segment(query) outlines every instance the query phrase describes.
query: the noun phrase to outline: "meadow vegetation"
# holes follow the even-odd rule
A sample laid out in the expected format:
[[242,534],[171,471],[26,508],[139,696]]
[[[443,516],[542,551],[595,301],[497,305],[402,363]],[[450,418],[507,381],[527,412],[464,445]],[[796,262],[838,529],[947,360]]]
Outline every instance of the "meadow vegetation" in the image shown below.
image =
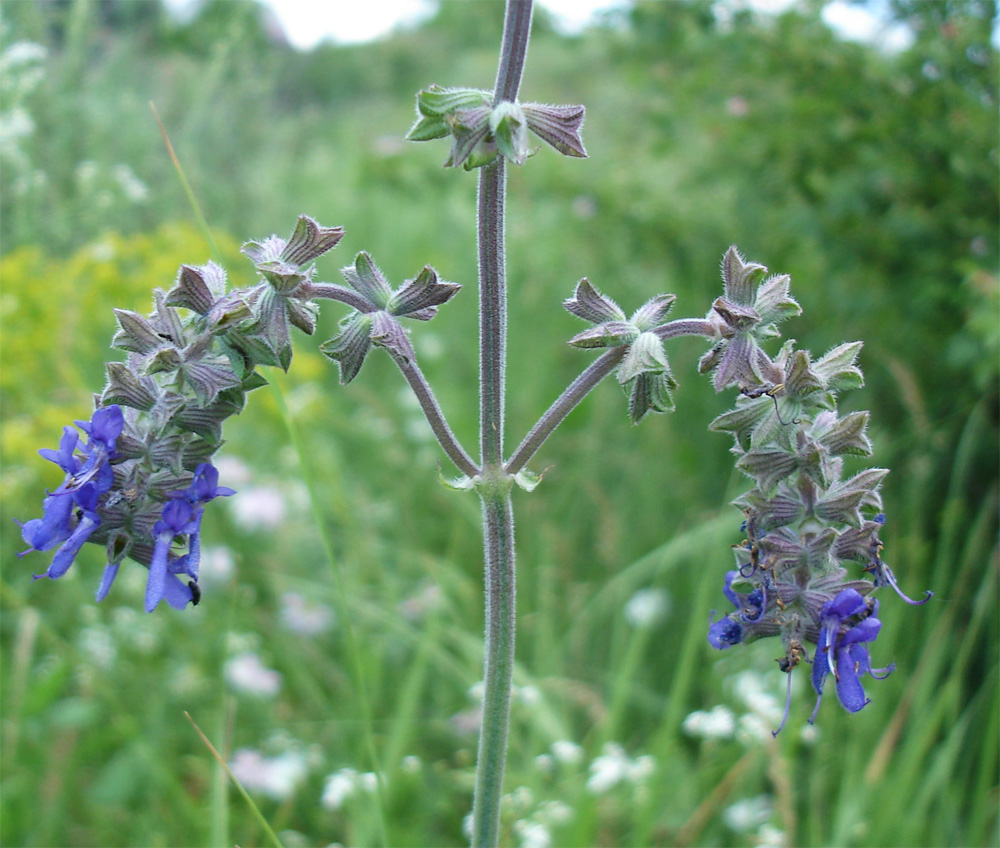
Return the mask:
[[[671,348],[677,410],[630,428],[620,389],[603,385],[567,421],[534,463],[547,474],[535,495],[518,493],[519,633],[503,839],[507,845],[992,845],[998,843],[998,359],[999,355],[997,58],[990,40],[996,2],[895,0],[890,8],[915,33],[912,45],[895,53],[837,39],[821,19],[819,1],[777,17],[717,13],[705,2],[641,2],[577,37],[560,36],[538,12],[522,91],[526,100],[586,104],[586,163],[541,151],[523,172],[510,168],[508,206],[510,317],[508,431],[515,442],[587,361],[564,343],[580,326],[560,305],[583,275],[624,305],[672,290],[679,315],[701,316],[721,291],[718,261],[730,244],[790,277],[804,312],[782,330],[816,352],[860,338],[866,387],[842,398],[846,408],[870,409],[876,464],[893,469],[883,486],[885,558],[909,594],[936,593],[925,607],[884,606],[877,659],[897,666],[856,716],[825,702],[814,729],[805,724],[814,700],[802,676],[788,727],[774,740],[785,685],[767,641],[718,655],[705,638],[743,517],[728,502],[742,490],[726,437],[705,428],[727,405],[694,370],[704,345],[681,340]],[[203,599],[195,609],[142,613],[143,569],[125,568],[109,599],[94,605],[102,552],[87,549],[59,583],[31,580],[45,565],[15,556],[23,547],[14,519],[35,518],[41,489],[59,483],[36,449],[56,446],[63,423],[89,417],[115,327],[112,306],[147,313],[153,287],[171,288],[179,264],[219,260],[241,286],[254,276],[239,243],[288,230],[300,213],[347,230],[342,248],[320,259],[320,278],[333,281],[358,250],[369,250],[392,281],[430,265],[467,289],[413,340],[453,428],[466,445],[476,438],[475,181],[441,167],[443,147],[404,144],[416,91],[431,84],[491,86],[504,4],[444,2],[433,19],[377,43],[296,52],[275,38],[255,3],[210,2],[191,24],[172,22],[155,2],[5,3],[0,45],[2,349],[2,637],[0,842],[6,845],[261,845],[266,836],[184,716],[186,710],[227,758],[284,845],[460,845],[471,797],[476,738],[475,690],[482,673],[482,543],[475,499],[439,486],[436,465],[453,474],[388,358],[370,356],[363,379],[343,388],[317,344],[333,335],[342,307],[325,304],[316,336],[298,340],[290,373],[272,371],[225,433],[221,481],[240,492],[206,518]],[[197,228],[148,103],[153,101],[211,228],[217,255]]]

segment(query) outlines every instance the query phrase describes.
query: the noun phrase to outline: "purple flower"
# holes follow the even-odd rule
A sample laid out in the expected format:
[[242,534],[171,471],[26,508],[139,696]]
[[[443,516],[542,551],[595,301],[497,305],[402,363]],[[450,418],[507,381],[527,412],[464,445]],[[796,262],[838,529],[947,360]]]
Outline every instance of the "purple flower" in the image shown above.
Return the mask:
[[63,436],[58,450],[45,448],[37,451],[42,457],[56,464],[68,475],[72,476],[78,472],[81,462],[75,455],[76,448],[79,442],[79,433],[73,428],[65,425]]
[[[925,590],[924,598],[916,601],[910,598],[901,590],[893,573],[889,566],[880,557],[883,546],[877,532],[872,532],[869,547],[869,563],[865,570],[873,574],[875,587],[890,586],[902,600],[911,605],[921,605],[927,602],[934,594],[931,590]],[[874,517],[874,523],[879,526],[884,525],[886,518],[885,514],[880,513]]]
[[739,623],[728,616],[725,616],[719,620],[710,624],[708,639],[713,648],[720,650],[739,644],[742,639],[743,629]]
[[124,418],[121,408],[117,405],[109,405],[95,411],[90,422],[76,421],[77,426],[90,437],[84,451],[86,458],[81,466],[73,471],[69,471],[70,463],[76,461],[69,447],[70,455],[66,457],[65,452],[68,446],[68,427],[65,429],[59,452],[47,451],[41,454],[46,458],[56,462],[67,471],[67,478],[53,494],[59,494],[75,491],[100,476],[99,487],[102,492],[110,488],[112,480],[112,473],[108,462],[116,456],[116,440],[120,436],[124,426]]
[[115,456],[115,443],[125,424],[120,407],[112,406],[96,410],[90,422],[76,421],[77,425],[90,437],[83,451],[86,457],[82,462],[76,453],[80,441],[78,433],[70,426],[65,427],[58,449],[40,449],[40,455],[59,466],[66,474],[64,481],[53,493],[47,495],[43,504],[43,518],[21,523],[23,539],[30,547],[18,556],[60,546],[45,574],[34,576],[56,579],[64,575],[72,564],[81,547],[102,523],[97,511],[101,496],[113,486],[114,474],[108,461]]
[[166,598],[170,604],[176,607],[175,601],[183,600],[178,608],[182,609],[193,597],[192,590],[183,584],[176,575],[177,569],[176,561],[172,570],[170,559],[170,548],[176,536],[196,532],[197,524],[192,506],[185,500],[176,499],[169,502],[164,506],[162,516],[153,529],[155,544],[154,553],[150,564],[145,599],[145,612],[152,612],[161,600]]
[[740,593],[732,588],[733,581],[739,575],[739,571],[730,571],[726,575],[723,591],[726,596],[735,607],[737,611],[710,624],[708,639],[713,648],[721,650],[740,643],[743,639],[744,632],[743,623],[752,623],[760,620],[766,610],[767,602],[767,594],[763,584],[748,593]]
[[869,603],[856,590],[847,588],[841,591],[837,596],[822,607],[820,615],[820,629],[813,662],[812,683],[817,695],[816,707],[809,721],[813,723],[821,702],[825,680],[828,674],[834,673],[839,701],[850,713],[858,712],[869,702],[859,678],[865,674],[870,674],[877,679],[882,679],[894,670],[893,664],[885,669],[872,669],[867,644],[875,640],[882,624],[877,618],[878,602]]
[[[97,409],[90,420],[75,423],[88,437],[85,445],[76,429],[66,426],[58,448],[39,450],[41,456],[59,466],[66,473],[62,484],[45,498],[42,517],[19,523],[28,548],[18,555],[57,548],[46,573],[34,576],[57,579],[66,573],[85,542],[107,545],[109,559],[95,597],[99,602],[107,596],[117,576],[121,562],[127,555],[149,568],[145,608],[150,612],[163,600],[180,609],[201,596],[196,582],[200,557],[200,526],[205,504],[214,498],[234,495],[234,490],[218,485],[218,471],[208,461],[198,465],[192,478],[182,471],[174,475],[177,483],[188,482],[187,488],[171,492],[165,505],[163,482],[158,491],[150,486],[150,473],[164,474],[163,470],[140,468],[135,460],[151,456],[154,450],[136,440],[134,426],[125,433],[125,417],[120,406],[110,405]],[[187,551],[170,553],[175,540],[187,544]]]
[[186,558],[185,571],[196,583],[200,562],[200,527],[205,504],[216,497],[228,497],[237,493],[231,488],[218,486],[219,472],[211,463],[202,463],[197,466],[191,485],[186,489],[171,493],[172,498],[185,500],[192,507],[193,513],[191,524],[192,529],[188,530],[189,540],[189,552]]
[[69,538],[73,531],[73,509],[74,499],[65,495],[47,495],[43,504],[43,517],[19,523],[22,530],[22,538],[31,547],[21,552],[17,556],[23,556],[34,551],[49,550]]
[[61,498],[71,503],[75,503],[78,508],[77,523],[68,538],[61,544],[45,574],[34,576],[35,580],[44,577],[56,579],[64,575],[68,570],[82,546],[100,525],[102,521],[96,512],[100,493],[95,483],[87,483],[70,497],[63,495],[50,496]]

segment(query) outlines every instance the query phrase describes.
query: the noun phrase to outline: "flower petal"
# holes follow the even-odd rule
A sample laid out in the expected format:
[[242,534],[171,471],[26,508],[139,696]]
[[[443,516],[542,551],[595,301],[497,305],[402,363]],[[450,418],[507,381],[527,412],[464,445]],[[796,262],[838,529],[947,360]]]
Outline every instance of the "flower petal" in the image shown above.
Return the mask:
[[851,650],[840,648],[837,652],[837,669],[836,686],[838,698],[845,709],[852,713],[857,712],[863,708],[868,702],[858,675],[859,669],[851,655]]

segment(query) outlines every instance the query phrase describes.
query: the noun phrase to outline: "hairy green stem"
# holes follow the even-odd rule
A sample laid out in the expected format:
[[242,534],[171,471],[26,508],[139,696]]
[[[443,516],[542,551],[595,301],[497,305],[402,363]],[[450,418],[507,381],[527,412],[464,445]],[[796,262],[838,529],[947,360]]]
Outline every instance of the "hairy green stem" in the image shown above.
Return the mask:
[[517,448],[505,467],[508,474],[516,474],[526,465],[548,437],[593,388],[617,367],[627,350],[625,345],[608,351],[593,362],[571,383],[542,416]]
[[478,198],[480,349],[480,446],[483,471],[490,467],[498,469],[502,466],[504,418],[507,315],[504,236],[505,226],[505,195],[506,181],[504,159],[498,158],[494,163],[481,169]]
[[482,509],[484,528],[484,548],[486,564],[485,601],[486,612],[484,692],[474,800],[472,846],[478,848],[497,845],[499,840],[500,812],[509,723],[511,686],[513,675],[515,627],[515,582],[514,523],[508,486],[502,484],[491,491],[482,493]]
[[430,426],[441,447],[456,466],[468,477],[475,477],[480,469],[458,441],[448,424],[432,390],[422,371],[415,360],[400,356],[392,355],[394,360],[413,391]]
[[[479,305],[480,311],[480,422],[481,476],[479,487],[483,517],[485,573],[485,658],[483,706],[473,811],[472,846],[496,846],[499,840],[500,810],[508,733],[515,636],[515,578],[514,523],[510,497],[510,479],[503,469],[503,453],[507,308],[504,243],[506,174],[504,161],[501,157],[480,171],[478,202]],[[532,0],[508,0],[498,73],[494,93],[494,103],[516,100],[525,59],[532,16]]]
[[342,285],[331,283],[318,282],[308,284],[310,298],[318,298],[331,299],[345,304],[362,313],[370,313],[373,308],[371,302],[355,291]]

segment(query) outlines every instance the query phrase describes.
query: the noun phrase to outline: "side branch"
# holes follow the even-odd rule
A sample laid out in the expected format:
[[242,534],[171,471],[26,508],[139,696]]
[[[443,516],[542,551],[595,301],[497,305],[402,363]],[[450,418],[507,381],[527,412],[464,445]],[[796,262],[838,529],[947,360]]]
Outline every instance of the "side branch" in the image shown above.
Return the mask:
[[332,283],[308,283],[308,297],[334,300],[345,304],[363,313],[370,313],[373,309],[372,304],[357,292],[345,286]]
[[710,338],[716,337],[716,328],[712,323],[704,319],[678,319],[667,323],[652,330],[662,340],[683,336],[694,335]]
[[473,477],[479,474],[480,470],[474,461],[463,448],[451,430],[428,382],[415,360],[401,356],[391,355],[413,391],[430,426],[439,444],[458,469],[468,476]]
[[620,346],[607,351],[597,359],[572,382],[548,409],[525,437],[505,466],[505,471],[512,475],[517,474],[527,463],[551,434],[592,389],[615,369],[627,351],[627,346]]
[[[597,359],[580,374],[553,403],[524,438],[503,468],[509,475],[518,474],[552,433],[591,390],[615,369],[628,350],[626,344],[609,350]],[[682,319],[667,323],[653,331],[663,340],[686,335],[712,336],[714,331],[710,322],[702,319]]]

